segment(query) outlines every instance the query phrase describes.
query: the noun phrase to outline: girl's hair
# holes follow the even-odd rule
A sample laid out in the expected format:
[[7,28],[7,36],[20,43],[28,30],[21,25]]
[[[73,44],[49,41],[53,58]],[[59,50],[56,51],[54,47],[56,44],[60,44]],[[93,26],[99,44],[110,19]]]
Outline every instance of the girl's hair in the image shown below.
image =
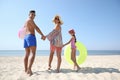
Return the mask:
[[75,44],[77,41],[75,34],[73,34],[73,35],[75,39]]
[[72,30],[69,30],[70,35],[72,33],[74,35],[71,35],[75,38],[75,42],[77,42],[74,29],[70,29]]

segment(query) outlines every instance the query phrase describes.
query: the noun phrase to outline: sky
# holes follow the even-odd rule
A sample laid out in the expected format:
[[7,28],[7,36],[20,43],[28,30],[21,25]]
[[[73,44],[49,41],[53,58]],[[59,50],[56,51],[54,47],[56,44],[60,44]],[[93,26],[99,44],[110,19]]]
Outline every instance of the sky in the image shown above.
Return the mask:
[[[68,32],[70,29],[74,29],[76,33],[77,41],[83,43],[88,50],[120,50],[120,0],[0,0],[0,50],[24,50],[23,45],[23,40],[18,38],[18,33],[19,29],[23,26],[28,16],[30,10],[35,10],[36,12],[35,22],[39,28],[40,28],[44,35],[46,35],[53,30],[54,26],[53,22],[52,21],[53,17],[57,14],[61,16],[61,18],[64,23],[61,27],[62,27],[62,32],[63,42],[65,43],[69,41],[71,37]],[[41,35],[39,35],[36,31],[37,45],[37,50],[49,50],[49,41],[46,39],[45,41],[41,40]]]

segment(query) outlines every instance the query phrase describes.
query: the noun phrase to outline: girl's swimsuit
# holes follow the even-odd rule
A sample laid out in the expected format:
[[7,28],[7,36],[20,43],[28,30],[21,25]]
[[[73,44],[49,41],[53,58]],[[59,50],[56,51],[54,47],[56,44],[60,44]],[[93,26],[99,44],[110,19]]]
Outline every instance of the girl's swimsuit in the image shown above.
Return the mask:
[[73,37],[71,43],[71,48],[76,49],[75,43],[75,39]]

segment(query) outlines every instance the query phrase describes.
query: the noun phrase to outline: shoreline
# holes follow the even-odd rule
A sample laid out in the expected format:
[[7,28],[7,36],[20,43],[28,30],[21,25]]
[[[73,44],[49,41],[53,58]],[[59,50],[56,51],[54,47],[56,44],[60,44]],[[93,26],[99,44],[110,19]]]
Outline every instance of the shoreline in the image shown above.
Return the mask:
[[[101,55],[99,56],[104,55],[120,55],[120,50],[87,50],[88,57],[89,56],[94,55],[92,56],[96,55],[94,56],[99,55]],[[23,50],[0,50],[0,56],[24,56],[25,55],[25,51]],[[36,55],[39,56],[49,56],[50,51],[48,50],[37,50]],[[64,53],[64,49],[61,54],[63,57]],[[76,55],[79,55],[79,53],[77,50]],[[56,54],[55,53],[55,55],[56,55]]]

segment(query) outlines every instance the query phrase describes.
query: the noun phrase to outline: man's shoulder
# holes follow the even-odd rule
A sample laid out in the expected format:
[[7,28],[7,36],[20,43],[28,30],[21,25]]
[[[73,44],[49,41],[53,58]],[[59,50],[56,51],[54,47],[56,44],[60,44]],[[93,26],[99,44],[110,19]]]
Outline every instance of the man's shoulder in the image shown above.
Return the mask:
[[26,22],[29,23],[34,22],[32,19],[27,19]]

